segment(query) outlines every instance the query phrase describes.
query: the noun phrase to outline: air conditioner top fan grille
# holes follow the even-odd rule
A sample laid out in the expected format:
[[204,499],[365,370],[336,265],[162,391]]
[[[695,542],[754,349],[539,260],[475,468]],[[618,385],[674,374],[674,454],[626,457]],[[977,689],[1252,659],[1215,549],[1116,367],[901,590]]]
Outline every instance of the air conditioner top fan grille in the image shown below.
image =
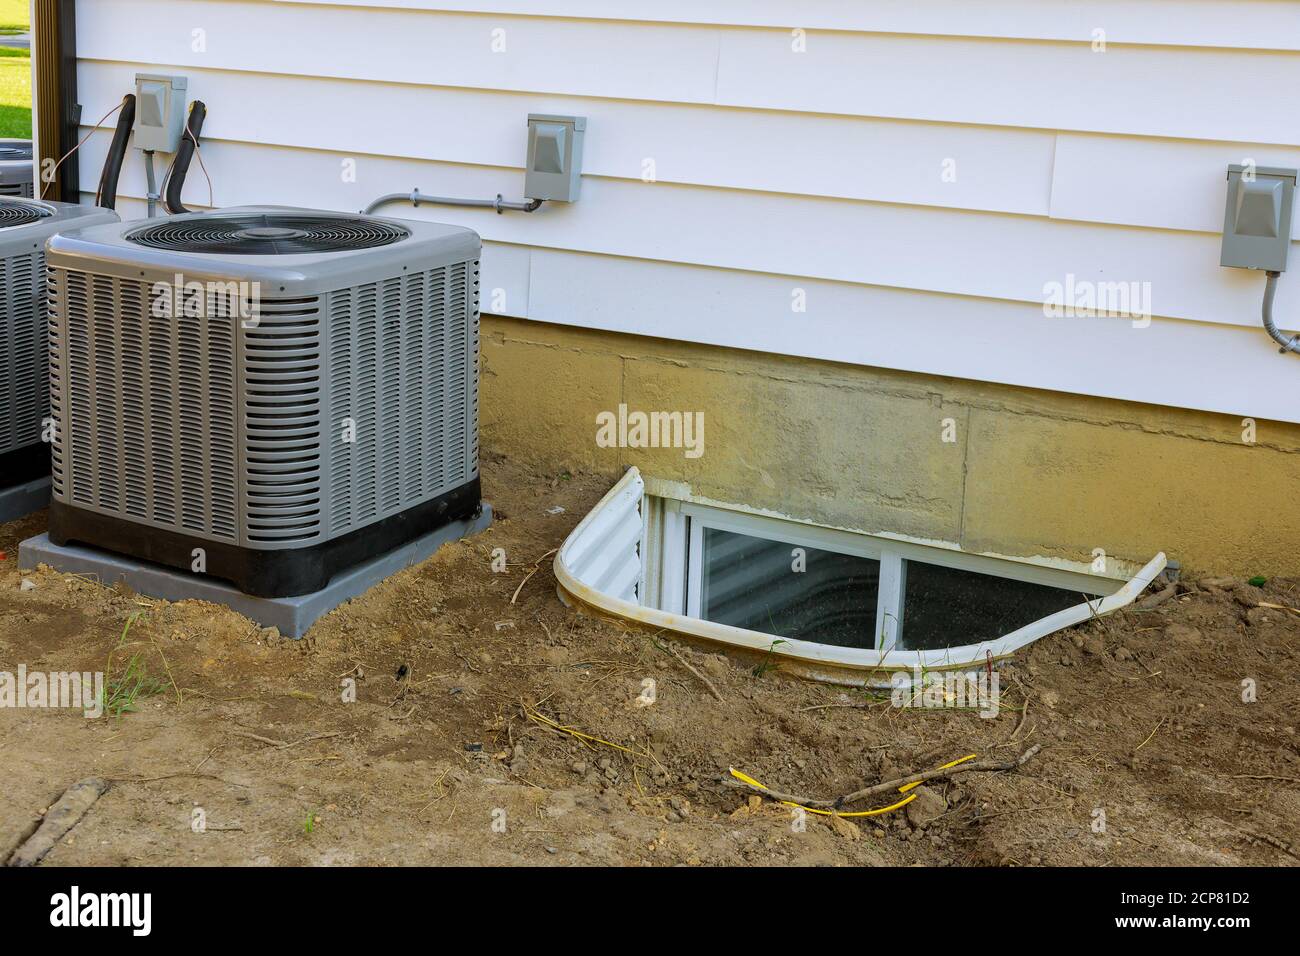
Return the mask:
[[29,161],[33,159],[33,150],[31,144],[0,143],[0,161]]
[[402,227],[376,219],[283,214],[234,215],[202,214],[193,217],[151,225],[126,235],[131,242],[157,249],[179,252],[244,255],[285,255],[358,250],[385,246],[410,237],[410,232]]
[[30,203],[0,200],[0,229],[25,225],[36,222],[49,217],[53,213],[41,206]]

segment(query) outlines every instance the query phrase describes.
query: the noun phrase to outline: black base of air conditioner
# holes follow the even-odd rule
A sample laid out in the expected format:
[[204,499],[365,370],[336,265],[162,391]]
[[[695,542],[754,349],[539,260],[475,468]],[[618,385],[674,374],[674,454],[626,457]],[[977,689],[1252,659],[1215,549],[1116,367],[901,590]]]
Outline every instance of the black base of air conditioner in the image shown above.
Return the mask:
[[0,489],[19,486],[50,475],[51,466],[50,447],[48,443],[38,442],[0,454]]
[[309,547],[280,550],[256,550],[156,528],[54,501],[50,505],[47,534],[55,545],[81,544],[184,571],[193,571],[195,549],[202,549],[206,576],[227,581],[246,594],[270,598],[292,597],[323,589],[335,574],[381,555],[456,520],[472,519],[482,512],[480,480],[476,478],[440,496],[339,537]]

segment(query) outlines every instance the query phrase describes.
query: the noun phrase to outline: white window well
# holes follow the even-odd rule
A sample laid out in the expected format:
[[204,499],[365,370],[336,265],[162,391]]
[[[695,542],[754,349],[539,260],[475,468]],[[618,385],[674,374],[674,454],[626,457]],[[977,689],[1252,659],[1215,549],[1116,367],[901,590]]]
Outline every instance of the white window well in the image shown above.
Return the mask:
[[1066,562],[1009,558],[964,552],[952,546],[820,526],[693,499],[678,486],[662,483],[665,494],[648,494],[640,473],[633,467],[579,524],[556,555],[555,572],[563,597],[604,612],[709,641],[764,653],[803,675],[838,683],[888,687],[895,673],[980,667],[1050,633],[1129,604],[1166,566],[1161,553],[1128,578],[1108,559],[1106,574]]

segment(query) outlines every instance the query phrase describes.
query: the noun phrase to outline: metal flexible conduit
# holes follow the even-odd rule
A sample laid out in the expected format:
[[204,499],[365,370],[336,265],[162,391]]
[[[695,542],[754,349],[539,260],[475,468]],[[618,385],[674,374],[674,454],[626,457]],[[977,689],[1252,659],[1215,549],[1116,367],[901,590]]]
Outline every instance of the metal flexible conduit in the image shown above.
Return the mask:
[[532,213],[541,206],[544,200],[530,199],[523,202],[505,201],[499,193],[495,199],[468,199],[432,196],[422,194],[417,188],[409,193],[393,193],[382,196],[372,202],[363,210],[363,214],[371,214],[384,205],[397,202],[409,202],[417,207],[423,203],[441,205],[471,207],[494,208],[499,215],[508,210]]
[[1269,335],[1282,347],[1278,350],[1282,354],[1293,352],[1300,353],[1300,334],[1288,337],[1280,331],[1274,321],[1272,313],[1277,281],[1280,273],[1275,271],[1268,271],[1262,308],[1263,324]]

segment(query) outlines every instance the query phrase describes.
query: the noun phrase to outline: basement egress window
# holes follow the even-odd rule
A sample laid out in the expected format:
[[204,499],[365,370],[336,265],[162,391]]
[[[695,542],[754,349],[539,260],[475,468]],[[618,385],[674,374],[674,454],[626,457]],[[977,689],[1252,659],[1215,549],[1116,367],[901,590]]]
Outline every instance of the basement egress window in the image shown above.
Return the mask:
[[819,526],[709,503],[646,494],[645,483],[635,468],[630,471],[572,533],[556,557],[555,568],[562,594],[603,611],[701,638],[779,656],[805,675],[840,683],[888,686],[891,672],[920,670],[980,667],[1044,635],[1128,604],[1166,565],[1160,553],[1130,579],[1096,573],[1079,566],[971,554],[949,547]]
[[698,567],[699,573],[689,579],[687,614],[714,622],[785,637],[849,647],[873,647],[879,588],[880,561],[874,558],[800,546],[713,527],[692,521],[695,560],[688,559],[688,567]]
[[670,563],[669,573],[686,575],[685,615],[784,638],[852,648],[914,650],[946,649],[993,640],[1051,614],[1100,597],[1096,581],[1079,581],[1080,590],[1044,584],[1041,573],[996,560],[937,550],[929,561],[906,558],[886,540],[847,532],[839,532],[700,505],[669,503],[686,524],[687,547],[683,566]]

